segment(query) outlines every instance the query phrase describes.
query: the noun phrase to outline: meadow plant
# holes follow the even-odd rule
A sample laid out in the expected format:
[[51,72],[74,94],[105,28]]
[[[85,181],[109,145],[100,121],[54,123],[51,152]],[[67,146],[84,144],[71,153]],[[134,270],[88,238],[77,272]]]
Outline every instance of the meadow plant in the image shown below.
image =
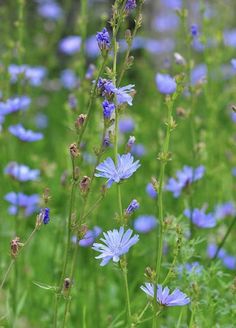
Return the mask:
[[17,328],[38,327],[154,328],[161,327],[234,327],[236,318],[235,283],[236,256],[233,245],[236,217],[235,192],[236,160],[235,151],[235,115],[236,31],[233,13],[236,9],[234,1],[223,2],[170,0],[166,1],[123,0],[105,1],[82,1],[36,0],[29,3],[25,0],[3,3],[0,9],[2,40],[0,70],[0,134],[2,171],[0,246],[1,251],[0,272],[0,326]]

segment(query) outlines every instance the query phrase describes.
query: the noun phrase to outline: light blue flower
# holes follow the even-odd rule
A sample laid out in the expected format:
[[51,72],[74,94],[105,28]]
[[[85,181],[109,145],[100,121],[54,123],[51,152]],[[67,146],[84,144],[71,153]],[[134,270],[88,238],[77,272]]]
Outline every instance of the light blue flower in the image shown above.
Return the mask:
[[18,125],[11,125],[8,129],[11,134],[15,136],[22,141],[27,142],[32,142],[40,140],[43,138],[43,134],[39,132],[35,132],[30,130],[26,130],[21,124],[16,124]]
[[157,220],[155,216],[149,215],[141,215],[134,221],[133,225],[135,230],[140,233],[144,233],[144,234],[149,232],[154,229],[157,225]]
[[130,248],[131,247],[138,242],[140,236],[136,235],[132,236],[133,231],[130,228],[126,231],[124,231],[124,227],[121,227],[119,230],[115,229],[111,231],[111,230],[103,233],[104,237],[105,238],[101,238],[101,241],[105,244],[98,243],[94,243],[92,249],[101,253],[101,254],[94,258],[98,259],[102,259],[102,261],[100,265],[103,266],[107,264],[110,260],[113,260],[113,262],[118,262],[120,261],[120,257],[128,252]]
[[140,167],[139,160],[138,160],[134,162],[134,160],[133,156],[129,153],[126,154],[122,155],[118,155],[117,160],[117,164],[115,165],[114,161],[109,157],[104,161],[97,166],[96,170],[100,172],[94,174],[97,178],[98,177],[108,178],[107,185],[109,188],[114,182],[118,183],[123,180],[128,178]]
[[156,76],[156,84],[158,89],[160,93],[167,94],[171,94],[175,92],[177,87],[177,85],[175,81],[171,76],[166,74],[162,74],[158,73]]
[[205,209],[197,209],[197,208],[192,211],[189,209],[185,209],[184,214],[187,218],[188,218],[197,226],[201,228],[211,228],[216,226],[216,220],[213,214],[211,213],[206,214],[204,210]]
[[59,46],[60,51],[67,55],[74,55],[74,54],[79,52],[81,47],[82,40],[80,36],[79,36],[71,35],[73,36],[68,36],[64,38],[60,41]]
[[6,167],[4,170],[4,173],[9,175],[15,179],[22,182],[30,181],[34,181],[38,179],[39,177],[40,171],[36,169],[30,169],[28,166],[19,164],[15,162],[10,162]]
[[[164,289],[162,285],[157,285],[156,292],[156,299],[159,304],[162,305],[170,307],[175,306],[182,306],[190,303],[190,298],[185,294],[178,289],[175,289],[170,295],[170,291],[168,287],[164,287]],[[154,297],[154,284],[150,283],[145,283],[145,286],[141,286],[141,288],[147,295],[152,297],[153,299]]]

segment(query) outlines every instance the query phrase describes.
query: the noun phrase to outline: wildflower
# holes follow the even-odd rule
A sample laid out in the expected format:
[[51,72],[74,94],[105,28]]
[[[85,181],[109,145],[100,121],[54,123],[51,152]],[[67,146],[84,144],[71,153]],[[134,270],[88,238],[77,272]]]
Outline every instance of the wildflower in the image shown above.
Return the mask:
[[127,144],[127,148],[130,150],[134,144],[136,139],[134,136],[130,136],[128,141]]
[[112,112],[115,110],[115,105],[112,103],[108,103],[110,102],[106,100],[102,103],[103,109],[103,115],[105,119],[110,119],[111,117]]
[[73,110],[77,108],[78,102],[75,96],[76,95],[70,94],[68,98],[68,104],[70,108],[71,109]]
[[28,167],[24,165],[21,165],[15,162],[10,162],[6,167],[4,170],[4,173],[9,175],[15,179],[22,182],[29,181],[34,181],[38,179],[40,172],[38,169],[32,170]]
[[133,199],[127,208],[125,212],[126,214],[127,215],[131,215],[134,211],[140,207],[140,205],[136,199],[134,199],[134,201]]
[[154,229],[157,225],[157,221],[155,217],[151,215],[141,215],[134,221],[133,225],[135,230],[140,233],[147,233]]
[[96,68],[94,64],[90,64],[87,70],[85,75],[85,79],[90,80],[93,78],[95,70],[96,70]]
[[146,187],[146,191],[149,196],[154,199],[157,197],[157,192],[154,187],[152,183],[148,183]]
[[158,73],[156,76],[156,84],[158,89],[160,93],[167,94],[171,94],[175,92],[177,87],[177,85],[175,81],[171,76],[166,74],[162,74]]
[[215,208],[214,215],[216,219],[216,220],[220,220],[226,218],[224,217],[233,216],[236,214],[236,210],[235,205],[231,202],[225,202],[225,203],[217,205]]
[[21,96],[21,97],[10,98],[5,102],[0,102],[0,110],[2,115],[6,115],[20,111],[24,111],[27,110],[31,102],[31,100],[29,97],[25,96]]
[[134,85],[130,85],[132,84],[116,89],[115,93],[117,98],[116,97],[118,106],[119,105],[125,103],[126,103],[130,106],[132,106],[132,102],[133,98],[132,97],[129,93],[134,91]]
[[59,47],[60,51],[67,55],[74,55],[74,54],[79,52],[80,50],[82,41],[80,36],[79,36],[71,35],[73,36],[68,36],[61,40],[59,44]]
[[200,64],[196,66],[191,70],[191,85],[195,86],[196,85],[200,83],[202,83],[206,81],[208,71],[207,70],[207,66],[204,64]]
[[181,276],[184,272],[189,275],[193,274],[197,274],[198,275],[202,272],[203,268],[203,266],[198,263],[200,262],[194,261],[196,262],[188,263],[184,264],[179,266],[178,268],[178,272]]
[[[214,258],[216,254],[217,250],[217,245],[212,243],[208,244],[207,250],[207,254],[209,258]],[[223,259],[225,257],[226,253],[224,249],[222,248],[221,248],[217,255],[217,256],[219,259]]]
[[43,208],[45,209],[41,210],[43,214],[43,222],[45,225],[49,223],[50,219],[50,209],[48,208]]
[[114,182],[118,183],[123,180],[128,178],[140,167],[139,160],[134,162],[134,160],[133,156],[129,153],[126,154],[122,155],[118,155],[117,160],[117,164],[115,165],[113,161],[110,157],[108,158],[97,166],[96,170],[100,172],[94,174],[97,177],[103,177],[108,179],[107,184],[109,188]]
[[39,132],[34,132],[31,130],[27,130],[20,124],[16,124],[18,125],[11,125],[8,129],[11,134],[15,136],[22,141],[27,142],[32,142],[40,140],[43,138],[43,134]]
[[234,58],[231,60],[231,64],[235,70],[236,68],[236,58]]
[[136,8],[136,0],[127,0],[125,7],[126,10],[129,11],[130,11]]
[[37,11],[40,16],[44,18],[52,21],[56,21],[62,18],[63,17],[63,13],[62,9],[59,5],[59,4],[53,1],[51,2],[44,2],[40,3]]
[[176,64],[183,66],[187,65],[186,64],[186,61],[184,57],[180,54],[176,52],[174,53],[174,57]]
[[[156,295],[156,299],[159,304],[165,306],[171,307],[172,306],[182,306],[190,303],[190,298],[185,294],[178,289],[175,289],[170,295],[170,291],[168,287],[164,287],[164,289],[162,285],[157,285]],[[154,284],[149,283],[145,283],[145,286],[141,286],[141,288],[147,295],[152,297],[153,299],[154,297]]]
[[18,212],[21,207],[22,209],[23,207],[25,216],[29,216],[35,212],[37,210],[39,201],[39,197],[37,194],[27,195],[23,193],[19,192],[20,193],[13,192],[9,192],[11,193],[6,194],[4,198],[7,201],[12,205],[8,208],[9,214],[14,215]]
[[94,242],[97,237],[101,234],[102,230],[100,227],[96,226],[91,230],[88,230],[85,234],[82,239],[79,240],[79,245],[82,247],[90,247]]
[[75,88],[79,85],[79,81],[74,71],[70,69],[66,69],[62,71],[60,75],[60,81],[62,85],[65,89],[71,90]]
[[165,189],[173,193],[173,195],[175,198],[179,197],[183,189],[187,187],[194,182],[202,178],[204,174],[205,170],[204,166],[200,166],[195,169],[192,169],[194,168],[188,166],[184,166],[182,170],[176,172],[177,179],[171,178],[168,181],[165,187]]
[[[230,270],[235,270],[236,268],[236,257],[233,256],[228,254],[222,247],[218,252],[217,257],[226,268]],[[217,250],[217,246],[214,244],[209,244],[207,249],[207,253],[209,258],[214,258],[216,254]]]
[[191,34],[193,37],[197,37],[199,34],[199,29],[198,25],[194,24],[193,25],[192,24],[190,28]]
[[130,228],[125,232],[123,227],[122,226],[119,230],[115,229],[111,231],[111,230],[103,233],[104,237],[100,240],[104,242],[104,244],[98,243],[94,243],[92,249],[101,253],[101,254],[94,258],[98,259],[102,259],[102,261],[100,265],[103,266],[107,264],[110,260],[113,260],[113,262],[119,262],[122,255],[126,254],[133,245],[137,243],[139,239],[138,235],[131,236],[133,232]]
[[106,28],[102,28],[104,29],[102,31],[97,33],[96,37],[98,45],[102,53],[105,52],[107,52],[110,48],[111,45],[110,40],[110,36]]
[[20,65],[12,64],[8,67],[8,71],[10,75],[11,81],[12,83],[16,83],[18,80],[19,75],[22,81],[22,77],[32,86],[36,87],[42,84],[43,80],[45,77],[47,73],[47,69],[44,67],[40,66],[36,66]]
[[230,29],[232,30],[228,30],[224,31],[224,42],[226,46],[235,48],[236,46],[236,29]]
[[211,213],[206,214],[204,210],[202,209],[197,209],[197,208],[192,211],[189,209],[185,209],[184,214],[187,218],[188,218],[197,226],[201,228],[210,228],[215,227],[216,223],[216,220],[213,214]]
[[131,154],[137,156],[137,157],[141,157],[145,155],[146,154],[146,150],[144,146],[145,145],[138,143],[140,144],[136,144],[132,145],[131,152]]
[[130,117],[124,117],[120,119],[119,124],[119,130],[121,133],[125,133],[132,132],[134,129],[134,122],[132,118]]

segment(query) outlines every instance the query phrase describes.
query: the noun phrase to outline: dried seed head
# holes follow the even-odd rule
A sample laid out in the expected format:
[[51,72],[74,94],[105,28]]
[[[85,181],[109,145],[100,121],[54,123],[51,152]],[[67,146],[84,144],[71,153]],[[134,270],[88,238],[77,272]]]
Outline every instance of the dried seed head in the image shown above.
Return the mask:
[[74,144],[71,144],[69,148],[70,150],[71,157],[75,158],[79,156],[80,154],[79,150],[76,144],[77,143],[72,143]]
[[68,290],[69,289],[71,285],[71,282],[70,277],[69,279],[68,277],[64,279],[64,290]]
[[80,182],[79,187],[80,185],[80,189],[82,193],[87,193],[89,189],[91,178],[87,176],[84,176]]
[[20,242],[20,238],[19,237],[15,237],[11,242],[10,245],[11,251],[11,255],[15,258],[17,255],[19,251],[19,247],[21,246]]
[[88,115],[82,114],[81,113],[77,119],[76,118],[75,125],[76,129],[81,129],[81,128],[84,124],[86,120],[87,116]]

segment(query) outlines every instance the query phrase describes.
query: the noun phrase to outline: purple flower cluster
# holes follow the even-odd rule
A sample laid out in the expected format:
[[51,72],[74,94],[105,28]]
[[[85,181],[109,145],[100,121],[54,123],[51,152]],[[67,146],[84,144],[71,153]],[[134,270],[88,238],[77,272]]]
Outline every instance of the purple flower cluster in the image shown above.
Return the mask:
[[111,231],[103,232],[104,238],[100,238],[103,243],[104,244],[98,243],[94,243],[92,249],[99,252],[101,254],[94,258],[98,259],[102,259],[102,261],[100,265],[103,266],[107,264],[110,260],[113,260],[113,262],[118,262],[120,261],[120,257],[128,252],[130,248],[131,247],[138,242],[140,236],[136,235],[132,236],[133,231],[129,228],[126,232],[122,226],[119,230],[115,229]]
[[175,198],[179,197],[182,191],[183,190],[194,182],[202,178],[204,174],[205,170],[204,166],[200,166],[195,169],[192,169],[194,168],[188,166],[184,166],[182,170],[177,171],[176,175],[177,179],[171,178],[169,179],[165,187],[165,189],[173,193],[173,195]]
[[111,45],[110,40],[110,36],[106,28],[102,28],[104,29],[102,31],[97,33],[96,37],[97,41],[99,47],[102,52],[104,51],[108,51],[109,50]]
[[126,10],[129,11],[130,11],[136,8],[137,4],[136,6],[136,0],[127,0],[125,7]]
[[140,167],[139,160],[138,160],[134,162],[134,160],[133,156],[129,153],[128,154],[120,155],[118,153],[117,162],[116,166],[114,162],[110,157],[105,160],[105,161],[101,163],[96,167],[97,173],[95,173],[95,176],[97,177],[108,178],[107,185],[109,188],[114,182],[118,183],[128,178],[133,175],[134,172]]
[[140,205],[136,199],[134,199],[134,201],[133,199],[127,208],[125,212],[127,214],[125,215],[130,215],[140,207]]
[[115,105],[112,103],[111,103],[107,100],[106,100],[102,103],[103,109],[103,115],[105,119],[110,119],[112,114],[115,109]]
[[210,213],[206,214],[204,209],[197,209],[197,208],[192,211],[189,209],[185,209],[184,211],[184,215],[192,221],[197,227],[202,228],[212,228],[216,226],[216,221],[215,217],[213,213]]
[[[190,303],[190,298],[185,294],[178,289],[175,289],[171,294],[168,287],[164,287],[164,289],[162,285],[157,285],[156,289],[156,293],[155,297],[157,301],[160,305],[169,307],[176,306],[182,306],[186,305]],[[155,287],[154,289],[154,284],[150,283],[145,283],[145,285],[140,288],[149,296],[153,298],[154,298],[154,293]]]

